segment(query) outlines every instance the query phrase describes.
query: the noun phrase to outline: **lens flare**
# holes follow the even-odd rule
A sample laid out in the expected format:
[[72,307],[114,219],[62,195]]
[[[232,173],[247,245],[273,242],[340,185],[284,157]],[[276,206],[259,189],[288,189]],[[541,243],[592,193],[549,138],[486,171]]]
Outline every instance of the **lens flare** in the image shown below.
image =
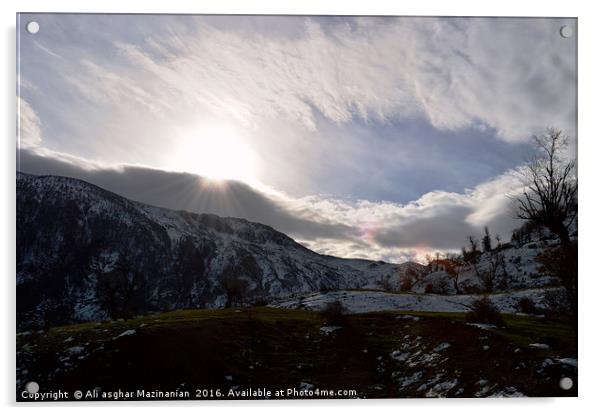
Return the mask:
[[168,166],[170,170],[189,172],[214,180],[237,180],[251,184],[256,182],[256,156],[245,138],[235,129],[221,126],[199,126],[191,129],[177,139],[173,152],[169,155]]

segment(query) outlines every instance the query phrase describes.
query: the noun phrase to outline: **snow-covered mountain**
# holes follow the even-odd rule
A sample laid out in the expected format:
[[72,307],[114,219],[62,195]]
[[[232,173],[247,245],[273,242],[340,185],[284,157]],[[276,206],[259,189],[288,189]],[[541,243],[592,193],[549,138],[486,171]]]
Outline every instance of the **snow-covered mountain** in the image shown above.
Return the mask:
[[23,327],[102,319],[119,312],[142,314],[155,311],[195,307],[221,307],[229,301],[248,303],[279,300],[298,295],[322,290],[381,286],[384,281],[398,281],[398,265],[364,260],[344,259],[317,254],[268,226],[239,219],[164,209],[132,201],[81,180],[55,176],[39,176],[17,173],[17,288],[18,326]]

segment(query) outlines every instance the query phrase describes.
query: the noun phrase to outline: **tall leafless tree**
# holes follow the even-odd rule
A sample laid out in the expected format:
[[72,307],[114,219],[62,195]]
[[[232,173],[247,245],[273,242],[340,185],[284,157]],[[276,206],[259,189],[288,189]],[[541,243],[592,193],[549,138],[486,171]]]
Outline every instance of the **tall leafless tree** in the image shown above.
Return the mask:
[[571,245],[569,228],[577,216],[577,178],[575,172],[575,160],[563,160],[563,154],[567,148],[569,141],[567,136],[563,134],[561,130],[551,128],[543,135],[533,137],[539,153],[527,164],[522,176],[526,181],[526,187],[521,197],[517,198],[518,204],[517,214],[518,218],[530,221],[537,225],[545,227],[558,236],[562,245],[566,247]]
[[577,218],[578,203],[577,180],[575,165],[575,161],[566,159],[566,152],[570,139],[560,130],[551,128],[543,135],[534,137],[538,153],[527,165],[523,172],[523,177],[526,181],[526,186],[521,196],[517,198],[517,216],[538,226],[546,228],[560,239],[560,248],[556,254],[563,259],[557,263],[560,268],[555,270],[555,274],[559,277],[566,290],[575,316],[577,311],[577,244],[572,241],[570,235],[570,228]]

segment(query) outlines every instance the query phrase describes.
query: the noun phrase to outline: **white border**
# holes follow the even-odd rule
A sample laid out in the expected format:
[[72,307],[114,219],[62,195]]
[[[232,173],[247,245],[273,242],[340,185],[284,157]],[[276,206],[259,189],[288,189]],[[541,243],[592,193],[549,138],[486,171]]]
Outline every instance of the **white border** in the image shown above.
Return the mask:
[[[602,92],[600,88],[600,15],[593,5],[595,2],[553,1],[527,2],[523,0],[507,0],[503,2],[453,0],[395,2],[381,0],[311,1],[311,0],[250,0],[184,1],[185,0],[133,1],[133,0],[75,1],[75,0],[36,0],[0,1],[3,52],[0,57],[4,93],[0,101],[0,113],[5,127],[0,152],[2,197],[0,202],[0,262],[2,271],[2,300],[0,400],[11,411],[15,410],[14,398],[14,275],[15,275],[15,12],[230,13],[230,14],[393,14],[393,15],[562,16],[579,17],[580,336],[579,336],[579,399],[514,399],[514,400],[278,401],[278,402],[221,402],[221,403],[108,403],[103,405],[61,405],[39,407],[39,410],[52,413],[86,410],[94,413],[105,413],[108,409],[122,411],[139,408],[153,413],[164,413],[167,407],[174,406],[181,410],[245,414],[286,412],[288,415],[339,408],[347,413],[362,413],[373,408],[381,413],[508,414],[508,412],[544,412],[547,414],[588,413],[600,408],[600,293],[602,293],[598,246],[602,235],[599,212],[602,208],[600,158],[602,156],[599,102]],[[29,405],[21,409],[33,413],[38,407]]]

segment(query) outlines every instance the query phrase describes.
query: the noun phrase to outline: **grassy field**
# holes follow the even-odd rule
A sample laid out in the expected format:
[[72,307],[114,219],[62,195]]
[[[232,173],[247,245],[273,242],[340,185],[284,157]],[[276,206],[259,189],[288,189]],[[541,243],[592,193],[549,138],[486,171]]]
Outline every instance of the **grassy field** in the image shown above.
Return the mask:
[[[193,398],[197,389],[219,391],[225,396],[230,391],[241,393],[249,388],[265,388],[269,390],[353,390],[354,394],[339,397],[383,398],[436,396],[463,397],[500,395],[555,396],[577,396],[576,367],[559,362],[559,358],[576,357],[576,332],[566,323],[545,321],[530,317],[505,316],[507,328],[483,329],[465,324],[461,313],[404,313],[386,312],[347,316],[342,327],[328,330],[323,315],[307,311],[257,307],[248,309],[186,310],[146,316],[124,321],[79,324],[54,328],[46,332],[22,333],[17,336],[17,400],[26,382],[35,381],[40,384],[40,391],[67,390],[188,390]],[[569,375],[576,384],[566,392],[559,387],[559,379]],[[533,343],[546,344],[548,349],[530,347]]]

